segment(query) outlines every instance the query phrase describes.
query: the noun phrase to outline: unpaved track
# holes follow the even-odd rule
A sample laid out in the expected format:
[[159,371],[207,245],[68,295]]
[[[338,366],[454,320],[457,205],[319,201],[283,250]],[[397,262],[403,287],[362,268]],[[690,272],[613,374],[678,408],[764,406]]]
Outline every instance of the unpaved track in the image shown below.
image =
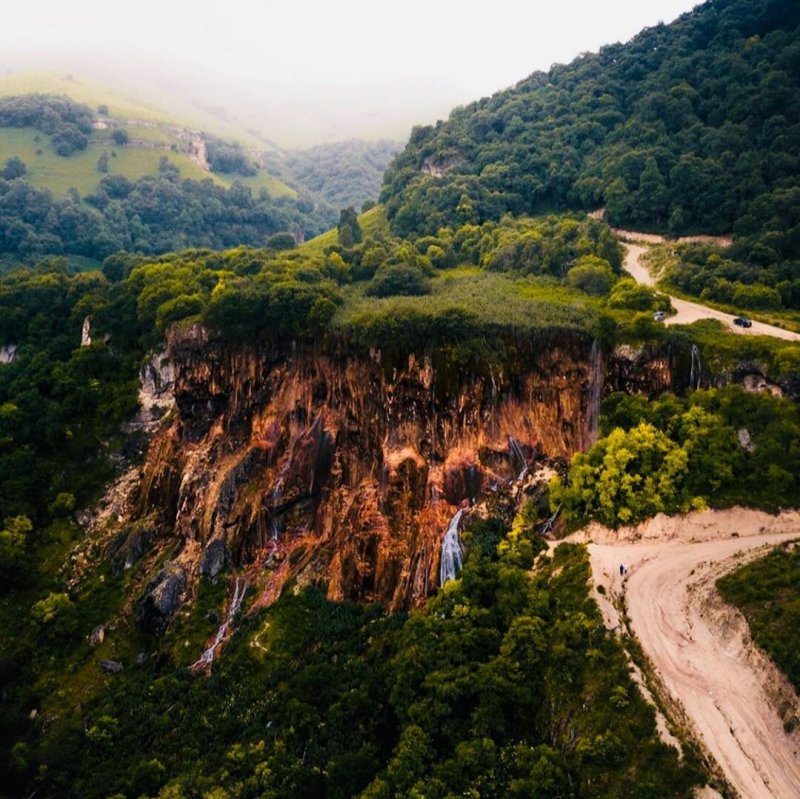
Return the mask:
[[[664,321],[666,325],[687,324],[703,319],[717,319],[733,332],[746,335],[765,335],[792,341],[800,341],[800,334],[754,320],[750,328],[742,328],[733,324],[734,316],[698,303],[670,297],[672,305],[677,313]],[[627,243],[624,268],[639,283],[650,286],[655,286],[655,280],[643,264],[642,257],[647,251],[647,247],[634,243]],[[655,241],[663,241],[661,237],[649,235]]]
[[[650,540],[621,544],[591,544],[589,548],[595,584],[605,586],[606,596],[597,594],[607,624],[613,627],[619,618],[608,599],[618,598],[623,591],[631,628],[654,668],[658,679],[685,720],[691,725],[742,799],[797,799],[800,795],[800,733],[785,734],[776,707],[785,702],[797,709],[799,701],[785,676],[751,643],[745,620],[738,611],[724,604],[714,586],[717,577],[767,551],[771,546],[799,537],[796,518],[780,533],[770,524],[770,532],[717,539],[711,530],[699,540]],[[628,565],[628,575],[619,577],[619,563]]]

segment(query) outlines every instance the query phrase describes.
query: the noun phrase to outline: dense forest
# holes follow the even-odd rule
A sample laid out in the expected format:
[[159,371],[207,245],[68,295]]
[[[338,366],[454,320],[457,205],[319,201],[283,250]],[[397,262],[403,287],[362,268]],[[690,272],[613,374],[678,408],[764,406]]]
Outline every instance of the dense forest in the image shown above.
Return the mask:
[[[113,252],[124,251],[153,255],[190,247],[221,249],[238,245],[264,246],[275,233],[289,232],[301,241],[329,229],[335,221],[335,212],[325,203],[311,199],[308,191],[294,199],[286,196],[274,198],[264,189],[255,194],[250,188],[235,182],[229,189],[210,180],[182,180],[179,168],[164,154],[157,173],[132,179],[119,174],[102,175],[95,191],[83,197],[72,188],[67,198],[59,200],[46,188],[35,188],[26,177],[27,165],[16,155],[8,159],[0,173],[0,258],[6,269],[15,262],[34,263],[45,255],[83,256],[100,262]],[[51,147],[57,155],[66,158],[87,147],[94,117],[91,109],[64,96],[38,94],[0,99],[0,127],[32,128],[42,133],[40,148]],[[253,176],[257,169],[242,146],[206,135],[208,161],[213,172],[240,177]],[[122,147],[129,137],[124,128],[113,128],[111,137]],[[98,169],[101,175],[108,171],[109,153],[103,153]]]
[[337,209],[351,207],[360,208],[366,203],[375,202],[380,194],[384,173],[391,159],[402,147],[399,143],[386,140],[368,141],[354,140],[319,145],[303,150],[293,150],[278,154],[268,153],[265,156],[268,167],[288,184],[309,191]]
[[795,272],[783,263],[800,258],[800,161],[796,144],[800,137],[799,6],[779,0],[710,0],[673,23],[645,30],[626,45],[611,45],[543,73],[535,73],[513,88],[454,111],[446,122],[414,129],[409,144],[388,169],[382,195],[394,230],[401,235],[433,234],[442,226],[496,219],[505,213],[537,213],[557,209],[606,209],[611,224],[672,233],[735,233],[738,258],[758,268]]
[[63,201],[56,200],[48,190],[36,190],[22,177],[11,180],[0,179],[0,253],[25,262],[49,254],[79,255],[100,260],[119,250],[148,254],[168,252],[192,246],[220,249],[241,244],[255,246],[264,245],[273,234],[292,230],[299,239],[313,236],[330,226],[331,213],[303,200],[272,199],[265,191],[255,198],[249,188],[237,184],[228,190],[211,181],[181,180],[178,170],[165,159],[159,178],[146,176],[134,181],[118,175],[103,176],[96,192],[82,200],[77,194]]
[[[653,709],[640,697],[617,639],[604,630],[597,607],[587,594],[588,560],[582,548],[564,546],[530,574],[535,547],[527,535],[517,536],[511,547],[496,519],[472,526],[470,555],[461,578],[419,612],[386,616],[379,607],[329,603],[314,587],[282,599],[267,612],[250,617],[211,680],[174,666],[180,642],[197,623],[202,636],[205,609],[162,644],[161,654],[106,685],[83,710],[85,728],[59,722],[41,753],[23,745],[14,750],[18,775],[44,761],[41,796],[198,798],[250,797],[400,799],[414,795],[440,799],[457,795],[500,797],[685,797],[705,778],[696,752],[687,746],[681,755],[657,738]],[[89,648],[63,632],[46,648],[57,661],[80,669]]]

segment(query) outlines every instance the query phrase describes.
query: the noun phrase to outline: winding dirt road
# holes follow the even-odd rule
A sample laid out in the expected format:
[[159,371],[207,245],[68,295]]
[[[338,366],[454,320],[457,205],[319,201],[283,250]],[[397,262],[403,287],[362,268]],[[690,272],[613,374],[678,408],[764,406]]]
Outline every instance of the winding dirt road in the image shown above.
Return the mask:
[[[617,608],[624,597],[631,630],[640,642],[678,718],[692,728],[742,799],[795,799],[800,796],[800,732],[784,733],[778,708],[800,708],[800,700],[786,679],[763,653],[752,644],[744,617],[723,602],[714,585],[719,576],[766,552],[771,546],[800,537],[800,517],[796,513],[777,518],[738,509],[718,514],[707,512],[667,521],[667,530],[655,528],[638,540],[612,544],[613,534],[589,530],[586,536],[606,543],[592,543],[589,548],[595,585],[604,585],[605,594],[595,593],[609,627],[620,625]],[[619,567],[622,562],[628,566],[627,576],[620,578]],[[730,532],[739,529],[742,535],[734,538]]]
[[[800,341],[800,334],[754,320],[750,328],[742,328],[733,324],[734,316],[701,304],[680,299],[671,296],[670,299],[673,307],[677,313],[664,320],[666,325],[687,324],[703,319],[715,319],[721,322],[733,332],[746,335],[765,335],[792,341]],[[624,268],[638,283],[655,287],[655,280],[644,265],[642,259],[648,248],[639,243],[625,243],[626,249]],[[664,240],[660,237],[650,234],[640,234],[648,238],[639,240],[654,244]]]

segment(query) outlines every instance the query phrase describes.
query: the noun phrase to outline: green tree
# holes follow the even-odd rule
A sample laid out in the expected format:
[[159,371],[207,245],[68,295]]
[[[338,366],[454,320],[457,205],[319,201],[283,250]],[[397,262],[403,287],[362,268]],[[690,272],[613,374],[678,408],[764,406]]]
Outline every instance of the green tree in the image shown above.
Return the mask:
[[114,143],[119,146],[123,146],[127,144],[130,139],[129,135],[127,131],[121,128],[116,128],[111,132],[111,137]]
[[354,207],[349,207],[341,210],[340,215],[339,222],[337,226],[338,241],[344,247],[349,248],[362,241],[362,233]]
[[567,284],[593,296],[603,296],[608,294],[615,280],[615,276],[607,260],[595,256],[587,255],[578,259],[573,267],[567,272]]
[[24,162],[17,156],[12,156],[6,160],[4,167],[0,172],[0,176],[5,180],[12,180],[23,177],[27,172],[27,168]]
[[701,503],[686,494],[684,485],[687,477],[688,452],[646,421],[627,431],[618,428],[599,441],[586,453],[577,454],[572,460],[568,483],[564,485],[558,476],[551,482],[551,505],[553,509],[561,507],[565,518],[576,525],[594,518],[611,527],[637,522],[663,512],[685,511]]

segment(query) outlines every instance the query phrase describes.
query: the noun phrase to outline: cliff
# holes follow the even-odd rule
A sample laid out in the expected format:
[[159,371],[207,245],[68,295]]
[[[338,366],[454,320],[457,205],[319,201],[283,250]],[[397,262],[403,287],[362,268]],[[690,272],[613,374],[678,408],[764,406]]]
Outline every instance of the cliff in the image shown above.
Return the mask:
[[191,580],[200,572],[213,576],[230,563],[245,572],[262,605],[273,600],[288,580],[325,582],[330,598],[382,601],[395,610],[421,602],[438,584],[441,540],[459,506],[496,499],[520,489],[520,478],[548,460],[568,457],[593,441],[601,394],[609,389],[645,387],[656,395],[671,385],[671,360],[626,350],[607,358],[588,340],[556,333],[547,341],[509,342],[503,357],[481,375],[453,365],[443,356],[409,357],[400,364],[388,364],[378,351],[359,355],[344,341],[318,348],[230,343],[213,337],[197,326],[168,335],[168,356],[174,367],[175,414],[152,442],[131,516],[131,533],[141,537],[143,524],[152,538],[178,547],[172,556]]

